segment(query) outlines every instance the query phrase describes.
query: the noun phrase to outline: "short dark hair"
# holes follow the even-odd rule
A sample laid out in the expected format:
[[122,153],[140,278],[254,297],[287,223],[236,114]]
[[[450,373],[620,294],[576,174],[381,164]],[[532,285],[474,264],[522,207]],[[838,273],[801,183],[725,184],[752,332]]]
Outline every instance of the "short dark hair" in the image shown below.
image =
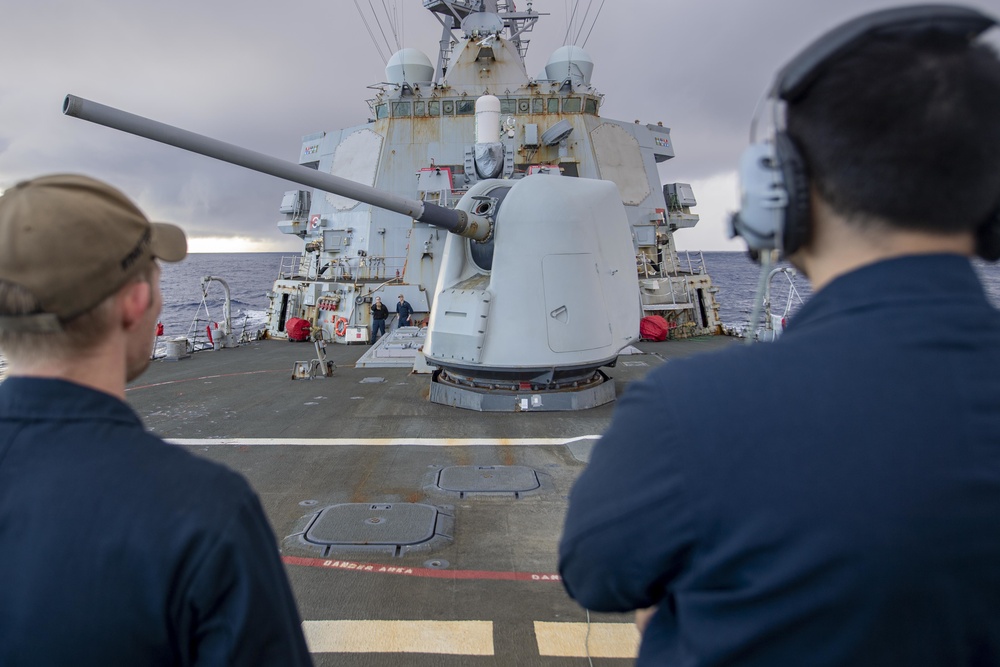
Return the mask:
[[803,154],[813,184],[835,211],[850,218],[878,217],[895,227],[947,233],[975,229],[1000,209],[1000,60],[988,45],[938,31],[928,31],[921,34],[874,39],[835,61],[802,97],[787,108],[787,131]]

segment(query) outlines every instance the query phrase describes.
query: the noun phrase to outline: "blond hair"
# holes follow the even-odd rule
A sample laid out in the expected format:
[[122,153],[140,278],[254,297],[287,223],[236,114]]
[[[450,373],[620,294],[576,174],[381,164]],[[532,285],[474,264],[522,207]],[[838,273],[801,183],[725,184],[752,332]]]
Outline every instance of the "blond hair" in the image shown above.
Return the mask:
[[[111,329],[113,304],[117,291],[93,308],[62,323],[63,331],[44,333],[0,330],[0,351],[13,361],[45,358],[59,358],[93,349]],[[7,281],[0,280],[0,316],[16,316],[43,312],[42,306],[34,296],[20,285]],[[151,261],[147,267],[139,270],[126,284],[137,282],[151,282],[155,264]]]

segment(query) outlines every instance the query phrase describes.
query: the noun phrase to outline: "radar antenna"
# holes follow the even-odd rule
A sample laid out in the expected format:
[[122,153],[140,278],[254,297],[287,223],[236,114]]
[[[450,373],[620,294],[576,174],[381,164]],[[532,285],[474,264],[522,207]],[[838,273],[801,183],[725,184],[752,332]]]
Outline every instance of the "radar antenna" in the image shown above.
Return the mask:
[[452,31],[459,29],[463,22],[469,15],[479,13],[489,13],[498,15],[503,23],[504,38],[514,44],[523,64],[529,45],[529,40],[523,40],[520,36],[531,31],[540,16],[548,15],[533,11],[530,1],[525,12],[517,12],[513,0],[424,0],[424,7],[432,12],[442,26],[442,33],[436,78],[439,82],[446,74],[453,44]]

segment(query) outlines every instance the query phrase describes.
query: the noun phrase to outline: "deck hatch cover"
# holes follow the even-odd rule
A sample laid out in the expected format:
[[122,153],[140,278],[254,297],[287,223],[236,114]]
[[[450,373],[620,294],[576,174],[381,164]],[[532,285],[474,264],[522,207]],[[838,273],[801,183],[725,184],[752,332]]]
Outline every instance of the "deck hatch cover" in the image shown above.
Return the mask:
[[438,475],[436,486],[442,490],[462,495],[486,493],[491,494],[510,494],[516,497],[520,494],[538,489],[540,484],[537,474],[533,469],[523,466],[450,466],[442,469]]
[[369,503],[348,503],[330,506],[322,510],[303,536],[308,542],[334,546],[390,546],[403,547],[427,542],[435,536],[439,510],[431,505],[410,503],[373,504]]

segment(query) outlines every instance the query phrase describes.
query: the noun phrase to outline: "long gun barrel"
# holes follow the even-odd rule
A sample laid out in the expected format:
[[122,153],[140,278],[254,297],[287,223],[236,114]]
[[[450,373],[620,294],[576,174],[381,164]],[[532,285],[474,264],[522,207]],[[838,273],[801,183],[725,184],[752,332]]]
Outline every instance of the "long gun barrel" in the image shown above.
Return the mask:
[[481,241],[488,239],[491,232],[491,223],[487,218],[421,201],[408,199],[342,178],[172,126],[72,95],[67,95],[63,104],[63,114],[75,117],[237,165],[405,215],[462,236]]

